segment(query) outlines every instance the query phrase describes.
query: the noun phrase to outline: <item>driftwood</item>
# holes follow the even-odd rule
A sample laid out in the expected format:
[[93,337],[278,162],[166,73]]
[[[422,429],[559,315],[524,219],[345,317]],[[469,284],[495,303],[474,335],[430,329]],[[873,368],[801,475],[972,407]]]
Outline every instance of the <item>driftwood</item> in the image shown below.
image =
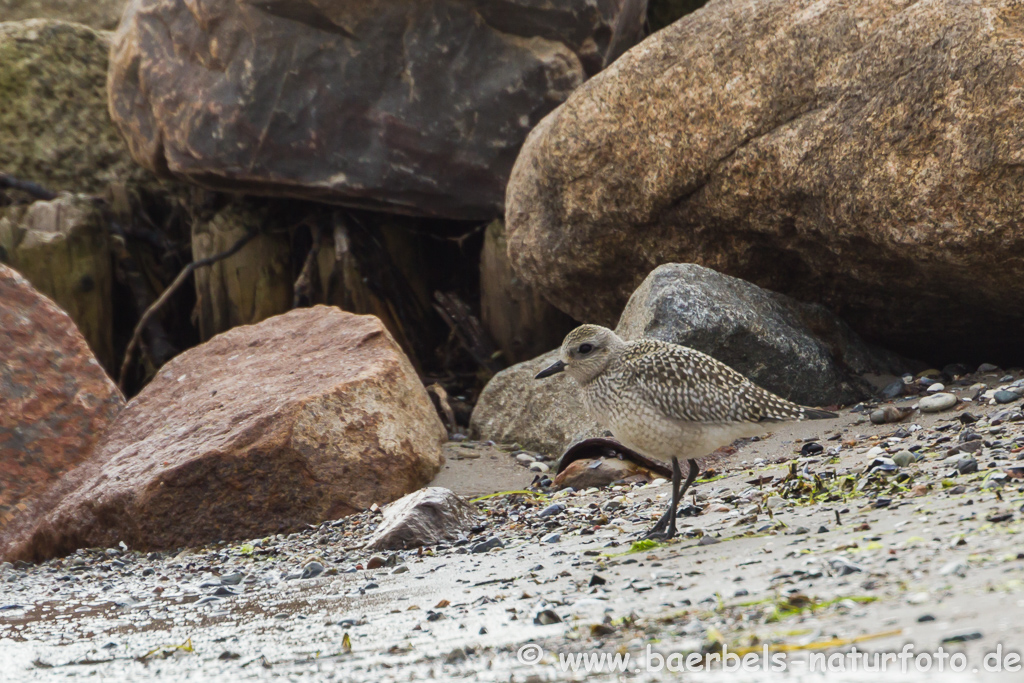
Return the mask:
[[194,261],[184,268],[170,285],[163,292],[155,302],[146,309],[136,326],[131,339],[126,349],[119,376],[118,386],[123,391],[127,372],[130,365],[135,347],[139,344],[140,337],[147,324],[156,313],[197,268],[204,267],[231,256],[239,251],[259,233],[252,229],[227,250],[198,261]]
[[436,382],[427,387],[427,391],[434,394],[437,397],[440,408],[444,415],[447,423],[450,437],[458,432],[458,427],[454,413],[448,400],[448,395],[445,389]]
[[34,182],[21,180],[5,173],[0,173],[0,189],[12,189],[27,193],[35,199],[48,201],[54,199],[58,196],[57,193],[53,192]]
[[490,337],[465,303],[456,294],[437,291],[435,295],[436,303],[435,308],[461,344],[476,362],[492,376],[505,368],[499,359],[499,353]]
[[311,231],[312,242],[299,275],[293,286],[293,309],[298,308],[305,302],[311,304],[316,300],[316,291],[320,276],[317,258],[321,247],[322,239],[322,229],[317,224]]

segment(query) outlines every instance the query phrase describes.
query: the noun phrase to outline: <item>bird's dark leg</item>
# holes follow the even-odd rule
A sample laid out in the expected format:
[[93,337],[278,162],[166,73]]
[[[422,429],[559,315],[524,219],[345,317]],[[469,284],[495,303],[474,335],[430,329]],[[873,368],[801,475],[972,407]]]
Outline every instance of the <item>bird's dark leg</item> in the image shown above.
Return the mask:
[[679,495],[680,500],[684,496],[687,490],[696,478],[700,471],[697,463],[695,459],[687,459],[688,473],[685,483],[683,485]]
[[[673,466],[672,497],[668,508],[652,529],[645,535],[643,539],[668,540],[674,537],[676,533],[676,512],[680,497],[680,489],[681,473],[678,458],[673,457],[672,462]],[[691,480],[688,474],[687,487]]]
[[650,531],[644,537],[645,539],[668,540],[674,537],[676,533],[676,521],[678,505],[688,489],[700,472],[696,459],[687,459],[688,473],[685,481],[680,488],[681,473],[678,459],[673,457],[673,493],[669,508]]

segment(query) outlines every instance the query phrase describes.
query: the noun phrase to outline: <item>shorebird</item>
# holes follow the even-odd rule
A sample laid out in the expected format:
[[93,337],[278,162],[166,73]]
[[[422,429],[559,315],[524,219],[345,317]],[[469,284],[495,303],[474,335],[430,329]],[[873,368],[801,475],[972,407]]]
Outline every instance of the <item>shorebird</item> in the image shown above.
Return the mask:
[[[537,380],[565,371],[581,387],[584,406],[622,444],[649,457],[672,461],[673,476],[671,506],[644,538],[666,540],[675,536],[677,505],[700,471],[696,459],[739,439],[765,433],[773,422],[835,418],[837,414],[792,403],[758,386],[743,375],[710,356],[692,348],[647,338],[626,342],[609,329],[595,325],[583,325],[568,333],[560,349],[559,360],[536,375]],[[680,458],[687,460],[688,474],[680,490]]]

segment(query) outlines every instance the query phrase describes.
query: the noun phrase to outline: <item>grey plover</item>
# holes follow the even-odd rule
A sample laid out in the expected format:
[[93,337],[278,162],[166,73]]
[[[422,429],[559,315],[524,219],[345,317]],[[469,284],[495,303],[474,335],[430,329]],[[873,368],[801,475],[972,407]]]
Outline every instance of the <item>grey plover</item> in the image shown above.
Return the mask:
[[[646,537],[666,540],[676,535],[676,506],[700,471],[695,459],[742,438],[766,433],[771,423],[795,420],[835,418],[837,414],[792,403],[758,386],[743,375],[701,351],[649,338],[626,342],[606,327],[584,324],[568,334],[561,347],[559,360],[536,375],[537,380],[565,371],[581,386],[584,406],[621,444],[650,457],[673,461],[672,505]],[[680,458],[687,459],[688,473],[680,491]]]

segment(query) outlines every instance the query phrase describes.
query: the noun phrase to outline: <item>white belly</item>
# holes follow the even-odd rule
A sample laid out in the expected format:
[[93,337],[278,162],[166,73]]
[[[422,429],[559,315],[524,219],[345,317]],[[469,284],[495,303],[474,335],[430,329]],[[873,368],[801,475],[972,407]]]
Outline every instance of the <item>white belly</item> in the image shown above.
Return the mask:
[[764,426],[754,423],[704,423],[680,421],[669,418],[649,404],[634,402],[628,405],[607,405],[599,403],[600,399],[585,392],[584,402],[589,412],[611,432],[616,439],[628,447],[650,457],[666,460],[676,457],[683,459],[698,458],[709,454],[718,448],[729,445],[738,439],[763,434],[769,430]]

